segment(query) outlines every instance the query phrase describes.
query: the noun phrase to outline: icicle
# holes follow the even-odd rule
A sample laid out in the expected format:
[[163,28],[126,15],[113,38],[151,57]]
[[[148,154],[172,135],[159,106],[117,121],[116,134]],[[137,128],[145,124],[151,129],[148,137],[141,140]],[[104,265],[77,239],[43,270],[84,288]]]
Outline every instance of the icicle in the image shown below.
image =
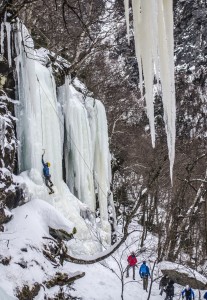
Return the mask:
[[[142,94],[142,87],[143,77],[144,75],[145,87],[145,96],[150,126],[153,148],[155,144],[154,112],[153,95],[153,87],[154,75],[161,82],[162,90],[162,97],[164,112],[165,129],[167,136],[168,148],[170,164],[170,170],[171,182],[173,175],[173,168],[175,152],[175,99],[174,76],[174,66],[173,15],[172,9],[173,9],[172,0],[132,0],[133,16],[134,22],[135,49],[139,67],[140,89]],[[128,14],[127,1],[125,0],[126,17]]]
[[12,64],[11,55],[11,24],[8,22],[5,23],[6,28],[7,40],[7,54],[9,66],[10,68]]
[[126,20],[127,30],[128,44],[130,44],[129,28],[129,0],[124,0],[125,10],[125,16]]
[[160,78],[162,85],[162,97],[164,112],[164,116],[165,126],[167,137],[168,148],[170,164],[170,168],[171,182],[173,175],[173,168],[175,152],[175,120],[176,116],[175,101],[174,75],[174,66],[173,29],[173,25],[172,10],[172,0],[168,0],[166,5],[165,1],[158,1],[158,30],[159,34],[158,39],[158,45],[160,60]]
[[138,38],[135,38],[135,45],[136,55],[138,63],[139,71],[139,78],[141,94],[143,94],[143,76],[142,71],[143,73],[142,66],[141,54],[140,43],[141,38],[140,36],[141,30],[140,26],[141,22],[141,16],[140,1],[142,0],[132,0],[133,13],[134,17],[134,36]]
[[4,54],[4,22],[2,22],[1,25],[1,53],[3,57]]
[[4,46],[4,42],[5,36],[4,31],[6,23],[7,16],[7,12],[5,12],[4,15],[4,20],[1,24],[1,52],[2,56],[4,55],[5,51]]

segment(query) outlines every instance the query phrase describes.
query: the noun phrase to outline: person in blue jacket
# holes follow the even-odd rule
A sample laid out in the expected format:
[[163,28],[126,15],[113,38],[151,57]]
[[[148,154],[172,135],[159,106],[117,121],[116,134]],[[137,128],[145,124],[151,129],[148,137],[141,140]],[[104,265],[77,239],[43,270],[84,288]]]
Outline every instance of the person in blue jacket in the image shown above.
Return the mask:
[[184,299],[188,300],[194,300],[195,298],[194,292],[190,287],[189,285],[186,285],[185,289],[182,291],[182,299],[186,298]]
[[203,298],[206,300],[207,300],[207,292],[205,293]]
[[52,188],[53,184],[51,180],[51,176],[49,171],[50,163],[48,162],[45,163],[44,160],[44,155],[45,151],[42,155],[42,160],[43,170],[43,174],[45,179],[45,183],[47,187],[48,187],[50,191],[49,194],[55,193],[54,192],[54,190]]
[[139,274],[143,281],[143,289],[147,291],[148,285],[148,278],[150,275],[149,267],[146,265],[146,261],[143,261],[142,265],[141,265],[139,270]]

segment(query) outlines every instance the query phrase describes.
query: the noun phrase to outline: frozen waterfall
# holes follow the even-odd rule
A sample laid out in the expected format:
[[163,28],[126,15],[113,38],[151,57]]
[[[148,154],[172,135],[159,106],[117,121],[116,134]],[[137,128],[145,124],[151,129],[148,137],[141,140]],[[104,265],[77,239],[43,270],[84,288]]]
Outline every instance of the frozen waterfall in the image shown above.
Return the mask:
[[110,226],[108,222],[108,205],[110,193],[110,159],[108,147],[108,136],[106,115],[104,107],[101,102],[89,97],[84,97],[82,93],[78,92],[69,82],[67,77],[65,84],[58,89],[58,97],[63,105],[63,109],[65,116],[66,142],[64,147],[66,174],[66,181],[72,192],[87,205],[93,212],[95,210],[98,199],[98,205],[100,209],[100,216],[102,225],[107,232]]
[[[83,85],[77,80],[72,84],[69,77],[65,77],[65,84],[57,89],[51,66],[46,68],[47,56],[46,51],[36,51],[32,40],[25,26],[18,21],[15,33],[15,51],[17,55],[15,59],[16,67],[17,96],[19,103],[14,110],[17,118],[17,137],[19,141],[18,154],[19,172],[23,172],[22,176],[29,187],[34,197],[46,200],[57,208],[74,223],[78,230],[77,235],[80,240],[97,240],[97,237],[93,238],[87,225],[81,216],[81,211],[89,211],[101,243],[110,244],[111,240],[111,228],[108,210],[113,213],[113,217],[115,221],[115,212],[110,187],[111,173],[106,114],[104,107],[101,102],[90,97],[85,97],[81,91]],[[55,194],[49,196],[46,189],[41,175],[42,171],[41,156],[45,148],[45,160],[51,163],[50,169],[54,186]],[[11,28],[7,24],[6,31],[11,33]],[[98,209],[100,217],[96,218],[95,214]]]
[[[162,87],[162,98],[164,110],[164,118],[166,131],[170,164],[170,170],[171,182],[173,175],[173,168],[175,152],[175,122],[176,116],[175,99],[174,76],[174,50],[173,27],[173,4],[172,0],[132,0],[132,4],[134,24],[135,48],[139,69],[140,85],[141,93],[143,89],[143,77],[144,75],[145,89],[145,95],[147,110],[150,126],[153,148],[155,144],[154,107],[154,102],[153,87],[154,77],[156,77],[158,82],[160,82]],[[129,0],[124,0],[128,35],[129,37]]]

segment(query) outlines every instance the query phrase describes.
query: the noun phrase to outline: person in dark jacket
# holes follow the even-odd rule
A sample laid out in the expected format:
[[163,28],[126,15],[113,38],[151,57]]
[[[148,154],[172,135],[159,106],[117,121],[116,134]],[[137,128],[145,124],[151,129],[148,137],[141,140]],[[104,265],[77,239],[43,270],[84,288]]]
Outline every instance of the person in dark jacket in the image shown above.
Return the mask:
[[49,172],[50,163],[48,162],[45,163],[44,160],[44,155],[45,151],[42,155],[42,160],[43,170],[43,174],[45,179],[45,183],[47,187],[48,187],[50,191],[49,194],[55,193],[53,192],[55,191],[51,188],[53,185],[53,184],[51,180],[51,176]]
[[207,292],[205,293],[203,298],[206,300],[207,300]]
[[132,252],[130,256],[128,256],[127,261],[128,261],[128,265],[126,269],[127,275],[126,273],[126,278],[129,277],[129,269],[132,268],[133,270],[133,280],[135,280],[135,268],[137,263],[137,259],[135,255],[135,252]]
[[174,281],[172,280],[170,280],[168,284],[167,285],[167,286],[164,291],[165,291],[166,295],[166,296],[165,300],[173,300],[174,294]]
[[194,300],[195,298],[194,292],[190,287],[188,284],[182,292],[182,299],[186,298],[184,299],[188,300]]
[[167,274],[165,274],[161,279],[159,284],[159,288],[161,291],[160,290],[160,295],[162,295],[164,290],[168,284],[169,282],[169,278]]
[[141,279],[142,277],[143,283],[143,289],[147,291],[148,285],[148,278],[150,275],[149,267],[146,265],[146,261],[143,261],[143,263],[140,267],[139,272]]
[[24,203],[22,203],[24,200],[24,193],[22,188],[19,183],[16,183],[15,190],[15,195],[13,208],[15,208],[20,205]]

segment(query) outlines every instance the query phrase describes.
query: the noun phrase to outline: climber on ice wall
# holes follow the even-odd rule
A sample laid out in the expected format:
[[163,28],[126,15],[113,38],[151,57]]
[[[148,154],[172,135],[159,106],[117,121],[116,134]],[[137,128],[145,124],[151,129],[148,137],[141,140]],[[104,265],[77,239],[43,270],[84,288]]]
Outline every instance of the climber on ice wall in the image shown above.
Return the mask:
[[44,161],[44,157],[43,159],[45,153],[45,149],[42,155],[43,172],[43,174],[45,179],[45,183],[47,187],[48,187],[50,191],[49,194],[55,193],[54,192],[54,190],[52,188],[53,184],[51,180],[51,176],[49,172],[50,163],[48,162],[45,163]]

